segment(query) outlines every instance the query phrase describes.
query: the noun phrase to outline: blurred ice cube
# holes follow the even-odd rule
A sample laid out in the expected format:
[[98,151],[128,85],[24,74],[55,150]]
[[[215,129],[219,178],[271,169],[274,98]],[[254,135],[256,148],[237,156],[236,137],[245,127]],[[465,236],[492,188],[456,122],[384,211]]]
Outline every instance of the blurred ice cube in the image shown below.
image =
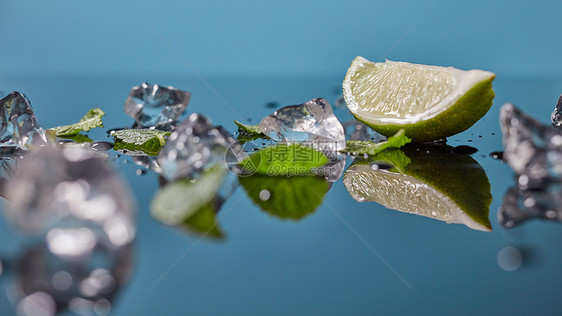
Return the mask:
[[289,143],[293,143],[297,142],[305,145],[309,145],[316,149],[329,154],[334,153],[346,147],[344,128],[332,111],[331,105],[324,99],[318,98],[299,105],[286,106],[263,118],[259,125],[261,131],[269,137],[277,141]]
[[514,106],[508,103],[502,106],[500,113],[500,123],[503,136],[503,140],[504,150],[503,157],[515,172],[518,177],[518,185],[523,189],[539,187],[546,181],[555,180],[562,180],[562,131],[553,127],[546,126],[526,115]]
[[557,127],[562,127],[562,95],[561,95],[558,100],[554,111],[553,112],[551,116],[551,120],[553,125]]
[[[21,161],[12,180],[6,190],[6,197],[11,203],[6,203],[5,213],[18,228],[34,236],[48,236],[54,244],[57,240],[71,249],[62,251],[72,255],[74,250],[79,255],[78,249],[84,245],[79,244],[78,240],[84,241],[89,234],[93,233],[94,239],[107,247],[119,247],[130,243],[135,234],[134,219],[135,205],[128,187],[111,167],[103,155],[90,150],[46,146],[36,151]],[[59,229],[59,235],[52,229]],[[91,231],[86,233],[82,228]]]
[[157,162],[161,170],[161,174],[166,180],[171,181],[183,178],[196,178],[205,170],[215,167],[226,167],[230,163],[236,163],[241,161],[243,153],[242,146],[228,133],[221,126],[213,126],[210,120],[200,114],[194,113],[177,126],[176,128],[168,138],[166,144],[162,149],[157,159]]
[[39,126],[30,103],[28,99],[22,94],[18,92],[12,92],[0,100],[1,113],[0,140],[0,147],[16,147],[26,149],[32,144],[44,145],[46,142],[46,137],[43,129]]
[[191,96],[190,92],[184,91],[171,87],[166,87],[158,85],[152,85],[148,83],[144,83],[139,86],[133,87],[128,98],[125,100],[125,112],[136,120],[136,126],[140,128],[146,128],[151,127],[162,128],[177,121],[186,108]]
[[501,225],[507,228],[512,228],[528,220],[536,218],[554,221],[562,222],[562,184],[558,183],[544,184],[543,188],[532,190],[523,190],[515,186],[509,189],[505,194],[501,205],[498,211],[498,219]]

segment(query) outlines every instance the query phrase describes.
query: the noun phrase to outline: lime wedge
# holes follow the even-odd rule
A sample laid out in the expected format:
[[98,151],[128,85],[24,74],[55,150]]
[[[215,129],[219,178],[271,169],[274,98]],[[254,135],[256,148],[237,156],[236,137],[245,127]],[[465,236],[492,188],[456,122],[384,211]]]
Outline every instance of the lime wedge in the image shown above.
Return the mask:
[[450,146],[432,146],[416,147],[409,146],[402,150],[395,149],[386,151],[368,160],[357,160],[346,171],[344,175],[344,183],[351,196],[358,201],[373,201],[381,204],[391,209],[441,220],[450,223],[460,223],[477,230],[490,231],[489,208],[492,199],[489,181],[482,167],[471,157],[452,152]]
[[389,61],[378,63],[371,62],[359,56],[351,63],[343,83],[344,98],[349,109],[357,119],[385,136],[392,136],[400,129],[404,129],[408,137],[415,141],[428,141],[444,138],[466,130],[482,117],[491,107],[494,96],[492,85],[495,74],[487,71],[477,70],[464,71],[450,67],[431,66]]

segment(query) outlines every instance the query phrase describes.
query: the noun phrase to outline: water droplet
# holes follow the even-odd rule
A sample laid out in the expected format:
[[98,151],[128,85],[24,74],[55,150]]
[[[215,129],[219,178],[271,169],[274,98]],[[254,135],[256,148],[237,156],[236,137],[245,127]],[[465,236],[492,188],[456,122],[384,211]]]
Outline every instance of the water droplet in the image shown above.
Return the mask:
[[501,160],[503,160],[503,152],[501,151],[498,151],[490,153],[490,157],[494,159]]
[[371,169],[374,170],[387,170],[392,168],[392,166],[387,164],[381,163],[374,163],[372,164],[371,165]]
[[522,255],[520,251],[516,248],[512,247],[505,247],[498,252],[497,259],[498,264],[503,270],[508,271],[514,271],[520,268],[522,261]]
[[147,172],[146,170],[142,169],[138,168],[140,169],[135,170],[137,171],[135,172],[137,176],[140,176],[146,174]]
[[268,102],[264,105],[268,108],[277,108],[279,107],[279,103],[278,102],[270,101],[272,102]]
[[109,150],[113,148],[113,144],[108,142],[102,141],[97,141],[92,143],[91,142],[90,147],[91,149],[97,151],[105,151]]
[[271,196],[270,190],[264,189],[259,192],[259,196],[260,200],[264,201],[269,200],[269,199]]

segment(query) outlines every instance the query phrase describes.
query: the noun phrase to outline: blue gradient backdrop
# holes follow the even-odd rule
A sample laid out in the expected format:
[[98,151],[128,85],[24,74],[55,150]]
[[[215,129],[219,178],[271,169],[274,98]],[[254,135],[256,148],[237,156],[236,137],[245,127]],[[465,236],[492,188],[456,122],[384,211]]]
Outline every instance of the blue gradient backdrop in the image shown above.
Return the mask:
[[76,74],[109,73],[144,74],[162,73],[194,75],[159,37],[157,33],[202,75],[229,75],[252,74],[260,75],[343,74],[354,57],[360,55],[373,60],[386,58],[413,62],[469,68],[482,68],[502,74],[557,74],[562,72],[562,1],[492,1],[488,0],[458,1],[366,1],[360,0],[338,1],[305,0],[261,1],[244,0],[236,1],[152,1],[148,0],[126,1],[88,0],[16,1],[1,0],[0,34],[3,43],[0,47],[0,75],[48,73]]

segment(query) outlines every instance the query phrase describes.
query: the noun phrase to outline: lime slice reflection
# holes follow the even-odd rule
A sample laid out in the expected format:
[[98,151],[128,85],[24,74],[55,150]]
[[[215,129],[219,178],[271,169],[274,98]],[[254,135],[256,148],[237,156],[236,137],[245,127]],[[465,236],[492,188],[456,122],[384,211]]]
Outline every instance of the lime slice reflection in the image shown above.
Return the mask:
[[348,191],[354,199],[361,202],[366,201],[373,201],[381,204],[391,209],[441,220],[450,223],[460,223],[477,230],[488,231],[492,228],[489,219],[489,208],[492,198],[489,181],[484,170],[473,158],[453,152],[452,147],[444,145],[425,146],[421,145],[411,145],[401,149],[387,150],[367,160],[356,160],[346,171],[344,175],[344,183]]

